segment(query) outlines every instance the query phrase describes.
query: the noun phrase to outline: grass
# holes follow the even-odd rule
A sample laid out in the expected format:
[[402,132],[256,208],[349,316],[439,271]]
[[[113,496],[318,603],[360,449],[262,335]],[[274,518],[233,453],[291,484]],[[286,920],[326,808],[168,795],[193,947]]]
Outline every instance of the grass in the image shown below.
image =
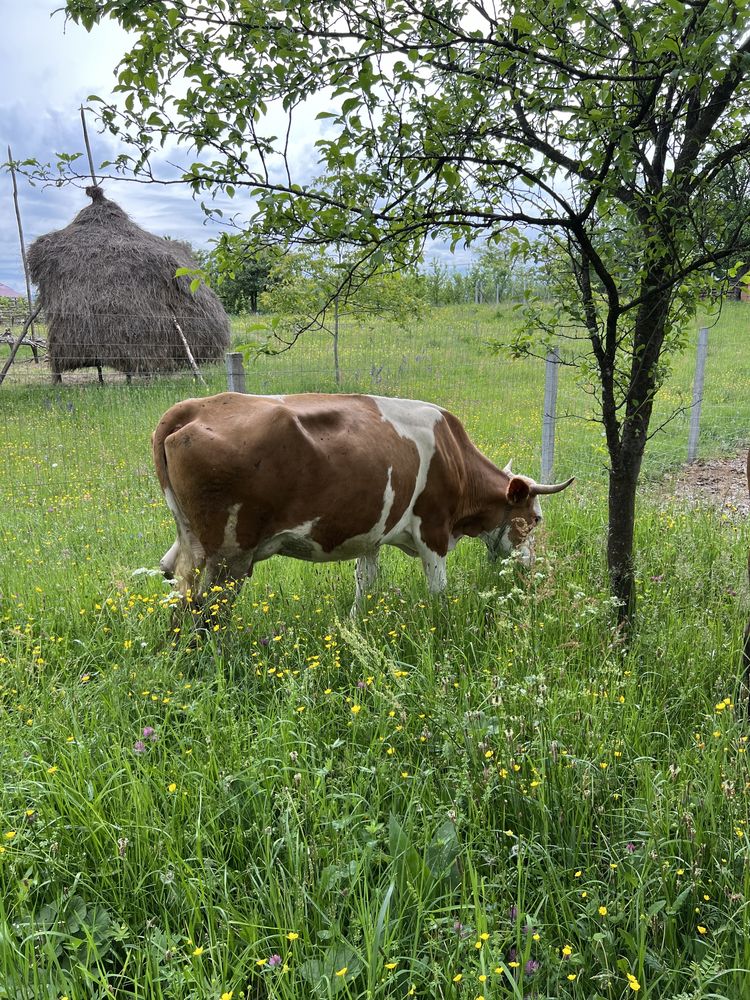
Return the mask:
[[[638,532],[640,617],[638,633],[626,651],[613,627],[603,561],[605,510],[587,426],[557,436],[561,468],[575,455],[584,475],[576,490],[549,499],[534,573],[485,563],[480,545],[464,542],[450,558],[448,598],[430,602],[417,564],[389,551],[366,614],[354,625],[346,616],[354,588],[351,566],[311,566],[285,559],[261,564],[225,622],[216,593],[216,632],[194,649],[168,630],[168,590],[157,577],[133,571],[154,566],[172,539],[171,521],[150,469],[147,435],[168,403],[195,390],[189,381],[134,386],[4,386],[0,398],[3,431],[0,544],[0,996],[17,1000],[105,998],[157,1000],[437,997],[455,1000],[506,998],[743,998],[750,990],[747,721],[734,703],[745,593],[746,526],[706,509],[688,510],[653,486],[643,492]],[[401,392],[451,402],[492,456],[533,472],[541,398],[535,368],[491,359],[457,345],[456,329],[472,329],[471,310],[413,333]],[[711,363],[733,408],[708,405],[711,450],[719,452],[745,436],[742,384],[750,362],[716,335]],[[253,370],[253,389],[313,388],[323,377],[291,356]],[[663,441],[650,469],[654,478],[680,449]],[[363,335],[356,366],[365,382],[375,349]],[[686,358],[671,390],[690,382]],[[396,388],[384,364],[379,376],[383,390]]]

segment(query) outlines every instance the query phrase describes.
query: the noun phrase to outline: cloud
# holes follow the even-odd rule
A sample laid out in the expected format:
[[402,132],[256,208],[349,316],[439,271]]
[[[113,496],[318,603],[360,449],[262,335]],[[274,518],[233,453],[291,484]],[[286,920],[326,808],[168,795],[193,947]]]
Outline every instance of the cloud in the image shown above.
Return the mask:
[[[93,91],[107,99],[114,84],[114,68],[128,46],[128,34],[110,23],[99,24],[90,34],[55,12],[61,0],[24,0],[3,11],[3,31],[0,40],[0,160],[4,162],[8,145],[16,160],[31,158],[54,163],[56,152],[79,152],[84,149],[79,110]],[[158,235],[169,235],[203,248],[221,229],[207,224],[199,202],[185,186],[140,184],[122,179],[105,181],[105,191],[140,225]],[[84,192],[85,185],[31,186],[25,178],[18,177],[19,201],[27,248],[37,236],[64,227],[89,201]],[[14,216],[11,178],[0,172],[0,201],[3,223],[0,227],[0,281],[24,291],[23,270]],[[97,132],[94,117],[89,115],[88,124],[95,165],[124,151],[110,134]],[[218,203],[229,212],[248,207],[240,197],[235,205],[230,202]],[[164,177],[177,176],[164,158],[158,166]]]
[[[15,159],[35,158],[43,162],[55,162],[55,153],[83,151],[79,108],[92,92],[108,100],[115,82],[114,69],[129,45],[129,35],[112,22],[102,22],[89,33],[60,14],[61,0],[25,0],[2,5],[3,32],[0,36],[0,163],[5,159],[6,148],[10,145]],[[183,184],[155,185],[117,179],[104,182],[105,193],[131,215],[135,222],[154,233],[188,241],[197,248],[205,247],[221,233],[221,225],[207,223],[199,202]],[[64,227],[88,201],[83,190],[87,184],[33,187],[19,177],[19,199],[27,247],[37,236]],[[325,93],[314,96],[296,121],[290,145],[290,159],[297,183],[312,179],[320,170],[314,144],[327,125],[315,118],[329,104]],[[10,176],[0,172],[0,201],[3,223],[0,227],[0,281],[22,291],[25,285],[13,210]],[[95,165],[119,155],[124,149],[110,133],[99,133],[93,114],[87,118]],[[219,206],[229,216],[247,217],[252,211],[251,200],[240,191],[234,201],[220,197],[213,203],[209,192],[202,195],[208,204]],[[155,162],[155,170],[161,178],[175,179],[179,172],[171,163],[186,161],[190,155],[172,148]],[[428,252],[444,259],[448,251],[434,244]],[[285,135],[286,125],[279,114],[277,134]]]

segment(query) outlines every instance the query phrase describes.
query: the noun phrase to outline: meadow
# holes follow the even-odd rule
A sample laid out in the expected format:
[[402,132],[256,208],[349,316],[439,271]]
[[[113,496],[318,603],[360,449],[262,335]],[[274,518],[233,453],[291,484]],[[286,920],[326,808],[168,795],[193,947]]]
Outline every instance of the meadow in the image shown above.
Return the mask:
[[[170,591],[154,570],[174,533],[151,466],[148,435],[167,405],[199,390],[190,379],[53,387],[19,368],[0,390],[0,997],[15,1000],[296,1000],[300,998],[493,1000],[497,998],[740,1000],[750,994],[750,833],[747,717],[736,703],[741,630],[748,615],[746,524],[729,510],[686,506],[663,476],[685,457],[687,419],[679,415],[653,440],[645,467],[637,536],[640,621],[629,646],[614,627],[604,563],[606,466],[599,427],[587,421],[591,399],[566,371],[561,381],[556,476],[577,475],[575,487],[547,501],[532,573],[505,562],[489,566],[480,543],[463,542],[450,558],[448,596],[430,601],[418,564],[390,550],[362,618],[347,618],[354,589],[352,564],[313,566],[279,558],[260,565],[225,619],[225,592],[215,592],[213,632],[197,644],[170,630]],[[468,308],[435,312],[409,330],[360,328],[342,336],[343,387],[433,399],[460,414],[477,443],[495,460],[537,474],[543,380],[539,363],[493,355],[484,346],[508,326],[504,310]],[[729,454],[747,442],[750,423],[750,325],[738,303],[712,331],[701,454]],[[263,358],[248,368],[251,392],[334,389],[329,343],[311,341],[278,359]],[[661,405],[665,416],[690,397],[691,350],[677,359]],[[224,388],[219,368],[207,374],[208,392]]]

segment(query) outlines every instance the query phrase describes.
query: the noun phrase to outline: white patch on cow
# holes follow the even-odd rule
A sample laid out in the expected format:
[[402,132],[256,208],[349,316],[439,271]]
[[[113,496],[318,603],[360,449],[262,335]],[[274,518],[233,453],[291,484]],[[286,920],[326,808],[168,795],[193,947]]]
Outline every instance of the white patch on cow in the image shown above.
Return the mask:
[[237,528],[239,512],[241,506],[240,502],[228,507],[227,514],[227,520],[225,525],[223,542],[221,551],[223,555],[229,558],[241,552],[237,536]]
[[434,450],[434,426],[443,419],[443,411],[435,404],[419,401],[388,397],[370,396],[380,411],[383,420],[391,423],[400,436],[414,441],[422,457],[423,448],[428,447],[430,459]]
[[182,512],[171,489],[171,487],[167,486],[164,492],[166,502],[176,521],[177,519],[182,517]]
[[279,554],[309,561],[323,561],[323,557],[318,558],[315,554],[316,549],[322,551],[311,537],[312,530],[318,518],[305,522],[295,527],[278,533],[263,540],[253,553],[253,561],[258,562]]
[[392,485],[393,466],[389,466],[387,474],[387,480],[384,492],[380,516],[377,522],[366,532],[356,536],[346,542],[344,546],[349,547],[352,543],[360,553],[369,550],[382,544],[385,534],[385,529],[395,498],[395,492]]
[[176,522],[179,536],[177,546],[182,541],[188,545],[195,564],[200,563],[205,557],[204,549],[183,512],[171,488],[167,486],[165,490],[165,500]]
[[433,404],[420,401],[386,397],[371,396],[380,411],[382,419],[391,424],[399,435],[413,442],[417,448],[419,467],[412,496],[401,518],[390,530],[383,541],[397,546],[409,554],[421,554],[419,544],[421,540],[420,525],[422,520],[413,513],[414,505],[425,488],[430,465],[436,450],[435,427],[444,418],[442,410]]
[[431,594],[439,594],[443,592],[447,585],[447,581],[446,562],[445,558],[430,550],[426,550],[421,554],[422,562],[428,585],[428,589]]
[[175,568],[179,552],[179,539],[177,539],[160,561],[160,570],[170,579],[174,578]]

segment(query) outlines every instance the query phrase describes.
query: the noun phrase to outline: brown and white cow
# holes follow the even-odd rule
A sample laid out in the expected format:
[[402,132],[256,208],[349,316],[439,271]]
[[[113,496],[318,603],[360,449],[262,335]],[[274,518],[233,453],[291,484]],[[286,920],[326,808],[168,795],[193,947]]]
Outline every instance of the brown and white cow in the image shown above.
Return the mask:
[[439,406],[420,401],[363,395],[310,394],[267,396],[226,393],[177,403],[164,414],[153,435],[153,453],[160,484],[177,526],[177,540],[160,562],[165,575],[176,578],[180,591],[200,604],[200,595],[212,586],[249,577],[255,563],[278,554],[314,562],[357,559],[355,612],[376,578],[379,549],[387,543],[421,559],[431,593],[439,593],[446,587],[446,556],[463,536],[481,537],[493,558],[514,552],[529,563],[532,556],[530,533],[542,517],[539,495],[561,492],[574,480],[549,486],[498,468],[473,445],[459,419]]

